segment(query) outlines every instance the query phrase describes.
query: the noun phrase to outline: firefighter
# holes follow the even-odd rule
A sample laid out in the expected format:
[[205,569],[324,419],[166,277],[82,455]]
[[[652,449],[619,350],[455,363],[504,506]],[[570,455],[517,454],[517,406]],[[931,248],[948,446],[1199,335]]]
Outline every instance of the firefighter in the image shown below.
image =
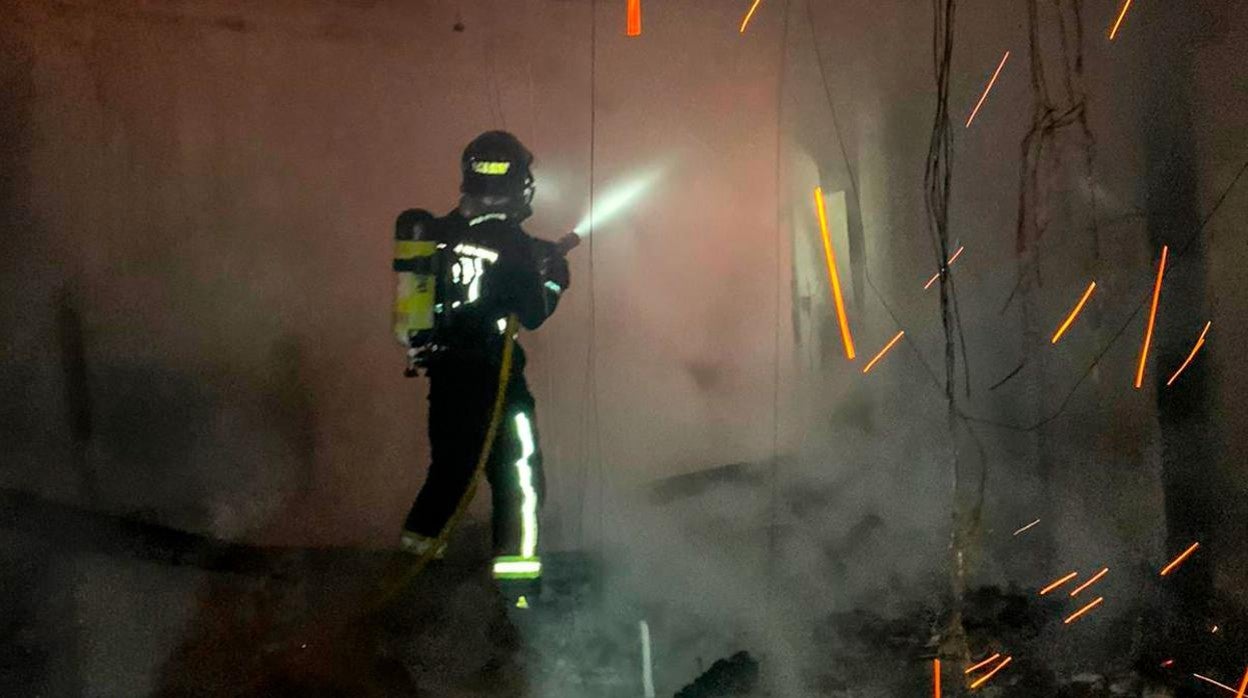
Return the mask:
[[[422,371],[429,377],[429,434],[432,456],[426,480],[405,520],[399,547],[414,554],[424,554],[433,546],[470,484],[486,438],[497,393],[508,317],[513,315],[525,329],[535,330],[552,314],[570,282],[565,253],[574,243],[573,235],[558,244],[530,237],[520,225],[530,214],[534,186],[531,153],[510,133],[490,130],[468,144],[461,158],[461,198],[457,208],[441,218],[419,209],[406,210],[397,218],[395,271],[398,279],[394,333],[409,352],[409,376]],[[525,353],[515,344],[502,414],[484,471],[492,493],[493,574],[497,579],[533,580],[540,579],[539,516],[544,490],[544,478],[532,396],[524,378]]]

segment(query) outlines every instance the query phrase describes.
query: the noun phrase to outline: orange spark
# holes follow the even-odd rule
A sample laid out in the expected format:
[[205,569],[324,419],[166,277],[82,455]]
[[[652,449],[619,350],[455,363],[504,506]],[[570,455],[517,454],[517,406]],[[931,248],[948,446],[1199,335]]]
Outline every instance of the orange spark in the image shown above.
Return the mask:
[[1013,534],[1013,536],[1016,536],[1035,526],[1039,524],[1041,520],[1037,518],[1036,520],[1016,530]]
[[1081,311],[1085,304],[1092,294],[1096,287],[1096,283],[1094,280],[1089,286],[1074,308],[1054,334],[1051,340],[1051,344],[1056,344],[1070,326]]
[[868,373],[881,358],[901,339],[904,334],[904,330],[898,332],[863,369],[864,374]]
[[1046,595],[1049,593],[1077,576],[1077,572],[1072,572],[1067,575],[1056,580],[1040,591],[1040,595]]
[[[945,269],[951,266],[961,254],[964,250],[964,246],[960,246],[947,261],[945,265]],[[936,281],[941,276],[939,271],[928,280],[924,287],[924,290],[928,290]]]
[[1167,382],[1167,386],[1172,385],[1179,375],[1183,372],[1193,359],[1197,353],[1202,347],[1205,341],[1205,337],[1211,325],[1211,321],[1208,321],[1192,350],[1186,359],[1179,368],[1170,378]]
[[1131,5],[1133,0],[1126,0],[1110,32],[1109,37],[1110,41],[1114,40],[1121,24],[1127,12]]
[[975,689],[981,686],[1012,661],[1012,656],[1007,656],[1004,660],[989,672],[971,684],[970,688]]
[[1238,689],[1236,698],[1244,698],[1247,693],[1248,695],[1248,670],[1246,670],[1244,676]]
[[1167,659],[1161,663],[1161,668],[1167,668],[1171,667],[1175,663],[1175,659]]
[[1235,693],[1236,689],[1199,674],[1193,673],[1192,676],[1196,678],[1221,688],[1231,693]]
[[1103,602],[1103,597],[1099,597],[1064,620],[1064,624],[1069,624],[1097,606]]
[[1149,349],[1154,328],[1156,314],[1168,253],[1168,246],[1163,246],[1161,258],[1158,269],[1146,332],[1140,356],[1134,387],[1137,389],[1141,388]]
[[941,667],[940,660],[937,658],[933,660],[933,692],[934,698],[941,698],[942,693],[941,688]]
[[970,667],[963,672],[968,675],[981,668],[995,661],[1001,656],[1000,653],[994,653],[993,655],[982,661]]
[[1073,597],[1090,586],[1098,581],[1108,573],[1109,569],[1108,567],[1104,568],[1090,579],[1082,584],[1071,592],[1069,596]]
[[627,20],[626,35],[630,37],[640,36],[641,32],[641,0],[627,0]]
[[966,123],[966,128],[970,126],[982,106],[995,83],[1011,52],[1006,51],[1000,63],[984,91],[979,101],[972,112]]
[[754,13],[761,2],[761,0],[755,0],[741,23],[739,33],[744,34],[747,26]]
[[1164,568],[1160,571],[1160,576],[1166,576],[1176,567],[1192,554],[1199,546],[1199,542],[1195,542],[1187,549]]
[[815,199],[827,266],[835,303],[835,307],[840,328],[846,357],[851,361],[855,359],[856,354],[845,310],[835,255],[831,242],[827,224],[826,214],[821,187],[816,186],[815,191]]

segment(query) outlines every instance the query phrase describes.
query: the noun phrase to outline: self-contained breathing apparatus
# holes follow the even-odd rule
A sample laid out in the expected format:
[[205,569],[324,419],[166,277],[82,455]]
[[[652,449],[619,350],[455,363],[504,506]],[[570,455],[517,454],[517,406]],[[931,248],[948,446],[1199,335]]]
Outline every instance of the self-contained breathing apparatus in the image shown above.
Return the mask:
[[417,239],[419,232],[436,219],[428,211],[409,211],[400,217],[396,230],[395,252],[393,269],[399,276],[401,285],[407,285],[395,296],[395,334],[408,345],[405,376],[414,377],[422,367],[427,368],[438,347],[435,339],[440,311],[438,298],[445,298],[446,290],[439,294],[438,283],[442,266],[437,241]]
[[[477,301],[482,292],[482,282],[489,266],[497,260],[497,252],[465,243],[449,246],[445,243],[402,236],[402,229],[420,229],[436,221],[428,211],[409,211],[407,225],[399,224],[400,237],[396,239],[394,268],[409,287],[396,297],[395,314],[396,333],[408,346],[405,376],[414,377],[425,371],[450,345],[448,338],[457,310]],[[554,260],[550,257],[565,255],[579,244],[580,237],[570,232],[550,247],[551,253],[539,263],[542,270]]]
[[[475,303],[481,296],[487,269],[499,260],[497,251],[466,242],[448,243],[438,231],[442,221],[427,211],[412,209],[401,215],[397,223],[394,267],[400,286],[395,305],[395,333],[408,346],[405,376],[412,377],[425,370],[446,350],[460,309]],[[466,147],[461,158],[461,200],[458,211],[471,226],[494,219],[519,223],[530,215],[534,187],[531,153],[511,134],[494,130],[481,135]],[[565,255],[580,243],[579,235],[571,232],[554,244],[543,243],[537,266],[544,279],[555,258]]]

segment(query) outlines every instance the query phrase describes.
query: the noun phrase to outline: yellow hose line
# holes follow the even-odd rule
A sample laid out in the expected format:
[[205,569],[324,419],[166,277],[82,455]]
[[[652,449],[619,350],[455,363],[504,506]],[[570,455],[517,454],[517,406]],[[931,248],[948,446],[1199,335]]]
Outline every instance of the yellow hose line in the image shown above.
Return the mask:
[[514,336],[518,329],[518,321],[514,314],[507,317],[497,389],[483,446],[469,485],[460,499],[453,513],[435,540],[410,567],[377,597],[374,608],[384,607],[396,594],[422,572],[435,555],[445,544],[474,497],[492,450],[503,414],[510,377],[514,350]]
[[[449,536],[467,508],[475,494],[482,473],[489,458],[502,416],[509,382],[514,351],[514,336],[518,329],[518,322],[515,315],[510,315],[507,321],[497,390],[483,447],[469,486],[461,498],[455,510],[433,544],[419,558],[388,586],[383,582],[380,593],[372,597],[372,602],[367,604],[357,617],[364,616],[382,609],[408,584],[420,574]],[[284,644],[311,628],[313,619],[305,618],[286,634],[280,644]],[[249,690],[265,678],[252,672],[251,676],[242,683]]]

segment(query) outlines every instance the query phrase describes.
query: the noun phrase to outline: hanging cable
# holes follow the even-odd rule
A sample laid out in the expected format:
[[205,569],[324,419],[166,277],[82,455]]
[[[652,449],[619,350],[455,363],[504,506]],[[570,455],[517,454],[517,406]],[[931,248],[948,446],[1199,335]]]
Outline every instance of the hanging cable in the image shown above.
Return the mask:
[[[855,172],[849,157],[840,125],[836,106],[820,49],[811,0],[806,0],[807,23],[811,34],[818,69],[838,146],[854,196],[861,207],[861,196]],[[947,275],[946,270],[948,257],[941,257],[937,267],[949,282],[954,311],[954,316],[963,358],[963,367],[967,396],[970,396],[970,374],[966,341],[959,310],[958,297],[952,276]],[[864,276],[871,291],[886,309],[898,328],[902,327],[899,319],[885,300],[882,293],[874,282],[869,264],[864,261]],[[903,340],[921,357],[921,350],[914,338],[908,335]]]
[[533,17],[531,6],[531,0],[525,0],[525,15],[526,19],[525,42],[527,47],[525,65],[528,90],[529,112],[530,120],[530,138],[536,138],[537,129],[535,93],[535,85],[533,75],[533,56],[539,43],[532,39],[534,33],[532,29]]
[[[1129,326],[1149,299],[1149,294],[1141,293],[1139,301],[1110,339],[1101,348],[1053,412],[1031,424],[1014,423],[980,417],[958,408],[958,416],[967,421],[1014,431],[1034,431],[1058,418],[1068,407],[1074,394]],[[1247,159],[1220,194],[1196,230],[1180,245],[1176,245],[1171,257],[1170,270],[1182,264],[1186,251],[1205,230],[1248,169]],[[868,287],[897,327],[905,326],[897,312],[875,283],[867,266],[865,275]],[[926,361],[917,343],[907,334],[903,341],[911,345],[919,362],[935,387],[941,387],[941,383],[934,370]],[[857,187],[853,169],[849,164],[844,143],[837,126],[835,110],[833,106],[833,123],[842,155],[845,160],[851,183],[857,193]],[[1082,6],[1082,0],[1072,0],[1074,8],[1076,38],[1083,37],[1082,22],[1078,14]],[[996,389],[1017,375],[1027,365],[1025,360],[989,389]],[[1068,49],[1075,55],[1067,60],[1074,66],[1082,67],[1083,57],[1081,49]],[[829,105],[834,106],[827,77],[821,70],[821,76]],[[1077,123],[1087,117],[1081,109],[1074,115]],[[949,277],[950,286],[956,290],[954,279]],[[1081,87],[1076,87],[1076,93],[1082,96]],[[1088,147],[1095,148],[1095,141],[1091,140]],[[1094,216],[1092,224],[1099,225]],[[1075,76],[1081,79],[1081,72]],[[953,295],[956,304],[956,291]]]
[[[955,524],[953,547],[955,551],[954,586],[964,586],[963,558],[960,541],[966,539],[963,530],[977,528],[981,519],[986,491],[987,455],[981,439],[962,414],[953,395],[954,359],[952,325],[961,344],[968,397],[970,393],[965,336],[957,304],[956,286],[947,269],[948,249],[948,196],[951,177],[951,138],[948,115],[948,86],[951,67],[953,18],[956,8],[955,0],[933,0],[935,23],[933,35],[933,57],[938,87],[938,102],[925,178],[929,216],[929,225],[940,270],[942,315],[946,338],[946,374],[943,384],[926,362],[915,340],[905,336],[934,385],[943,387],[949,410],[949,426],[954,445],[954,492],[959,491],[960,467],[956,447],[959,423],[976,447],[981,467],[974,503]],[[856,197],[860,196],[857,183],[838,122],[835,105],[819,49],[811,3],[807,0],[807,14],[821,77],[840,151]],[[899,317],[876,285],[867,266],[864,274],[868,286],[897,326],[903,327]],[[955,607],[954,633],[958,632],[960,621]]]
[[588,476],[589,428],[586,422],[592,422],[593,440],[593,453],[598,481],[599,531],[600,538],[605,536],[605,519],[602,512],[603,494],[603,473],[596,384],[596,295],[594,215],[596,168],[596,73],[597,0],[592,0],[590,6],[590,69],[589,120],[590,124],[588,189],[589,201],[588,230],[588,283],[589,289],[587,327],[588,340],[587,344],[584,389],[584,400],[590,407],[582,412],[582,448],[579,541],[582,550],[585,544],[584,526],[586,498],[585,494]]
[[[1041,216],[1039,208],[1042,200],[1040,169],[1047,154],[1055,148],[1057,137],[1067,128],[1078,127],[1084,153],[1084,174],[1091,200],[1088,232],[1092,246],[1094,263],[1099,260],[1099,227],[1094,176],[1095,140],[1087,119],[1087,97],[1083,85],[1083,43],[1082,0],[1053,0],[1056,7],[1062,59],[1062,72],[1066,95],[1060,100],[1054,97],[1047,80],[1047,69],[1042,50],[1041,24],[1038,0],[1027,0],[1030,73],[1032,92],[1032,123],[1020,146],[1019,185],[1016,226],[1016,253],[1019,257],[1018,279],[1001,310],[1005,312],[1030,278],[1039,276],[1039,244],[1047,230],[1047,220]],[[1073,16],[1074,37],[1066,19],[1067,13]],[[1095,265],[1088,275],[1097,277]]]
[[494,42],[487,42],[486,56],[487,66],[487,71],[489,75],[489,83],[492,90],[493,102],[493,107],[497,112],[498,125],[503,130],[507,129],[506,121],[501,92],[498,82],[496,72],[496,63],[494,59],[494,49],[489,45]]
[[782,188],[784,89],[787,74],[788,42],[791,0],[786,0],[784,7],[784,18],[780,48],[778,85],[777,90],[777,135],[775,180],[777,217],[775,232],[775,254],[774,273],[775,283],[773,311],[773,376],[771,486],[769,507],[770,511],[770,523],[768,530],[767,581],[774,591],[774,572],[777,566],[776,554],[777,542],[779,487],[779,425],[781,305],[781,288],[783,239]]
[[948,106],[956,8],[956,0],[931,0],[934,16],[932,43],[937,99],[924,177],[928,228],[941,272],[939,291],[940,295],[941,321],[945,338],[944,393],[948,414],[948,426],[952,440],[952,472],[951,495],[953,503],[953,525],[950,538],[951,560],[952,611],[947,632],[953,651],[965,658],[969,653],[962,618],[963,599],[966,591],[967,564],[965,548],[978,521],[973,520],[974,510],[964,511],[961,504],[962,468],[956,428],[958,411],[954,389],[956,362],[954,335],[954,317],[951,306],[949,276],[945,260],[949,258],[949,211],[952,177],[952,136]]
[[[1053,421],[1066,410],[1074,394],[1113,346],[1124,334],[1136,317],[1151,299],[1152,284],[1150,279],[1147,293],[1141,293],[1139,300],[1125,319],[1111,337],[1101,348],[1053,412],[1031,424],[1025,425],[984,418],[965,413],[962,414],[968,420],[1008,430],[1025,432],[1039,429]],[[1172,255],[1169,267],[1171,272],[1184,261],[1184,254],[1203,232],[1248,169],[1248,160],[1246,160],[1219,197],[1200,225]]]
[[599,547],[605,547],[605,472],[601,440],[601,429],[597,385],[597,375],[596,290],[595,254],[593,217],[594,213],[596,180],[595,175],[596,141],[596,47],[597,27],[596,14],[597,0],[593,0],[592,4],[595,11],[595,20],[591,37],[593,48],[593,55],[591,59],[591,72],[593,76],[591,91],[594,97],[591,103],[590,212],[590,244],[588,249],[590,285],[590,361],[592,368],[590,388],[590,403],[593,421],[594,449],[594,459],[597,467],[599,532]]

